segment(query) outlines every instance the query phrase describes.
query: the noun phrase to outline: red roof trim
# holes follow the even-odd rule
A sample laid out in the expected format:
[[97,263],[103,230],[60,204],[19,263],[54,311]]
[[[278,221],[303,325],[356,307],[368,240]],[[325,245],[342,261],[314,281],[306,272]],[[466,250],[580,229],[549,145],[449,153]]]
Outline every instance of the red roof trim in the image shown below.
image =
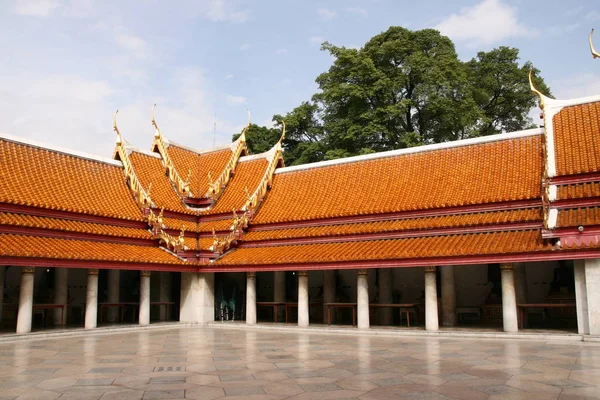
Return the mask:
[[482,233],[503,231],[526,230],[538,229],[542,228],[543,224],[540,220],[539,222],[512,223],[506,224],[451,228],[427,229],[373,233],[341,235],[336,235],[317,237],[310,237],[278,239],[259,241],[240,241],[237,247],[242,248],[268,247],[271,246],[322,243],[334,242],[339,243],[371,240],[394,239],[436,236],[465,234]]
[[554,177],[549,179],[549,184],[560,185],[567,185],[585,183],[591,182],[600,181],[600,172],[595,172],[597,173],[582,174],[562,176]]
[[563,251],[506,254],[496,255],[431,258],[385,260],[377,260],[318,263],[242,265],[243,266],[213,264],[199,267],[199,272],[253,272],[276,271],[319,270],[385,268],[418,267],[437,265],[466,265],[496,263],[545,261],[566,260],[600,258],[600,249],[593,250]]
[[593,198],[575,199],[558,200],[550,203],[551,208],[564,209],[572,208],[591,207],[600,206],[600,197],[591,197]]
[[62,259],[42,258],[14,257],[8,257],[0,256],[0,264],[8,266],[39,267],[53,267],[76,268],[99,269],[139,270],[178,272],[198,272],[198,265],[167,264],[133,263],[119,261],[85,260]]
[[157,241],[152,239],[132,238],[99,234],[95,234],[83,232],[78,232],[66,231],[43,228],[36,228],[13,225],[0,225],[0,233],[9,234],[13,234],[53,238],[75,240],[82,240],[96,242],[105,242],[123,244],[158,247]]
[[4,212],[11,213],[29,215],[43,217],[55,218],[108,225],[146,229],[148,227],[147,223],[141,220],[142,215],[140,212],[140,220],[130,220],[76,213],[59,210],[55,210],[5,203],[0,203],[0,212]]
[[539,199],[528,200],[476,205],[441,208],[436,209],[407,211],[379,214],[365,215],[312,220],[255,225],[250,226],[249,231],[261,231],[286,228],[285,229],[316,226],[333,225],[353,223],[385,221],[399,219],[418,218],[436,216],[464,214],[483,212],[501,211],[528,208],[541,207],[543,202]]

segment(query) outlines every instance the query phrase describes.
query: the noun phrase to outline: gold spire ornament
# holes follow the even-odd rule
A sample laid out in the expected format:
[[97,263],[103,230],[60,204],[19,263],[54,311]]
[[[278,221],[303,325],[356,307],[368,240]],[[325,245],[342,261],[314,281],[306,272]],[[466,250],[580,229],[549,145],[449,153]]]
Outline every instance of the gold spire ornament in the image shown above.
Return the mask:
[[592,38],[594,31],[594,29],[592,29],[589,35],[589,42],[590,50],[592,54],[593,59],[598,58],[600,58],[600,53],[595,49]]
[[152,108],[151,117],[151,123],[155,129],[154,140],[152,147],[152,151],[158,150],[158,152],[161,156],[162,162],[166,170],[170,181],[175,187],[178,193],[182,197],[193,197],[190,187],[190,177],[188,174],[188,180],[184,181],[180,176],[175,168],[174,164],[167,151],[164,139],[155,119],[155,112],[156,104],[154,104]]

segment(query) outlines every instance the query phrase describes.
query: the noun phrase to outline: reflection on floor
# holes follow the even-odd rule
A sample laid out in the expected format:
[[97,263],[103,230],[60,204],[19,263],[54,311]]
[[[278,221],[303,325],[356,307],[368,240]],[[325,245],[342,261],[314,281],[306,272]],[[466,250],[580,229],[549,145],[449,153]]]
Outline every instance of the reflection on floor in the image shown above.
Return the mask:
[[389,399],[567,399],[600,397],[600,347],[592,343],[572,342],[455,339],[324,335],[306,333],[233,330],[206,328],[175,328],[108,335],[98,335],[0,344],[0,398],[81,399],[119,398],[128,399],[213,399],[225,397],[233,399]]

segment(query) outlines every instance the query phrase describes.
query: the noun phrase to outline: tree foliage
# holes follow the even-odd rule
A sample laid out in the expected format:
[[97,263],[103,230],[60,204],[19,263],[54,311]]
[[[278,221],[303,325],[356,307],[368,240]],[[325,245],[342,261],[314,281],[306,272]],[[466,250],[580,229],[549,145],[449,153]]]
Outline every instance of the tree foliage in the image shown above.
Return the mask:
[[[442,142],[523,129],[534,126],[528,114],[536,104],[536,98],[530,91],[527,77],[532,63],[519,64],[519,50],[503,46],[488,52],[480,52],[469,62],[459,60],[452,41],[435,30],[429,29],[413,31],[400,27],[391,27],[387,31],[373,37],[360,49],[338,47],[326,42],[321,47],[335,59],[330,68],[316,78],[320,91],[284,116],[274,115],[273,122],[285,119],[287,128],[284,156],[288,165],[300,164],[361,154]],[[278,140],[281,131],[253,125],[247,134],[250,153],[266,151]],[[550,94],[538,71],[534,69],[534,80],[540,91]]]

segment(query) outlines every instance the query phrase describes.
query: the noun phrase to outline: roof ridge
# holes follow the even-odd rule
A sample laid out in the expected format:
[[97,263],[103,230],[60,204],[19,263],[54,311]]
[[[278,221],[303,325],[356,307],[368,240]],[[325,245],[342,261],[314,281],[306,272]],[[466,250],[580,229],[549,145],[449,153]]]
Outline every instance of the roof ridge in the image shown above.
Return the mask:
[[123,167],[122,163],[120,161],[105,157],[93,155],[88,153],[82,152],[53,145],[38,141],[4,133],[0,133],[0,140],[4,140],[28,146],[63,154],[66,155],[84,159],[91,161],[99,162],[109,164],[114,166]]
[[167,146],[167,148],[170,146],[178,147],[190,151],[199,155],[201,155],[228,149],[231,149],[236,142],[235,141],[230,144],[225,145],[212,148],[208,149],[203,149],[199,150],[192,147],[180,144],[176,142],[171,141],[165,138],[165,143]]
[[294,166],[279,168],[274,173],[279,174],[308,169],[332,166],[343,164],[397,156],[408,154],[421,153],[426,152],[473,145],[489,143],[499,141],[544,134],[544,128],[534,128],[532,129],[473,138],[406,148],[349,157],[339,159],[322,161]]

